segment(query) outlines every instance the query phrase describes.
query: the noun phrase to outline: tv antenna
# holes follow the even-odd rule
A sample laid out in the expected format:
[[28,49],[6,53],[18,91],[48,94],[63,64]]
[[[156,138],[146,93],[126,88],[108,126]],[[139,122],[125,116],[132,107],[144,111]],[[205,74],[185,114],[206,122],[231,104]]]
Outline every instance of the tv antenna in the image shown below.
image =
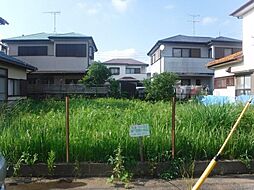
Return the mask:
[[200,17],[200,15],[197,15],[191,14],[188,16],[192,17],[192,20],[187,21],[190,22],[192,22],[193,26],[193,36],[195,36],[196,32],[196,23],[200,22],[200,20],[196,19]]
[[42,12],[44,13],[53,15],[54,21],[54,33],[56,33],[56,16],[60,14],[62,12],[58,11],[49,11],[47,12]]

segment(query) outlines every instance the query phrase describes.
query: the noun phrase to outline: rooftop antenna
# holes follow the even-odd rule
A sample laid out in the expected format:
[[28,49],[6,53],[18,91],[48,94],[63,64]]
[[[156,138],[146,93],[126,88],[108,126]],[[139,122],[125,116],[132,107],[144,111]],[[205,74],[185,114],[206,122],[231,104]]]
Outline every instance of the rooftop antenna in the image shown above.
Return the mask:
[[196,23],[201,21],[196,18],[199,18],[201,16],[199,15],[190,14],[189,16],[192,17],[192,20],[187,21],[190,22],[192,22],[193,26],[193,36],[195,36],[196,30]]
[[48,14],[52,14],[54,17],[53,16],[54,20],[54,33],[56,33],[56,16],[62,12],[59,11],[50,11],[46,12],[42,12]]

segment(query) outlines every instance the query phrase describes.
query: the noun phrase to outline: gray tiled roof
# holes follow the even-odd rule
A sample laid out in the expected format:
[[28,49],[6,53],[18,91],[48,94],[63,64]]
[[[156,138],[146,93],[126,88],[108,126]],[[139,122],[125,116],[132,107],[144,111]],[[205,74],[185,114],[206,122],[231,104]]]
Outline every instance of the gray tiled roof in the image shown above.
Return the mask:
[[124,59],[113,59],[103,62],[103,64],[110,65],[143,65],[147,66],[149,65],[145,63],[134,59],[128,58]]
[[0,51],[0,61],[2,61],[9,64],[24,68],[34,71],[38,69],[37,68],[30,65],[22,61],[11,56],[5,54],[5,53]]
[[204,43],[206,44],[210,42],[216,41],[231,42],[241,42],[241,40],[230,38],[222,36],[216,37],[217,38],[210,37],[206,37],[192,36],[178,35],[176,36],[171,37],[164,39],[158,41],[163,42],[175,42],[180,43],[178,42],[189,43]]
[[178,35],[171,37],[167,38],[157,41],[157,42],[147,54],[148,55],[150,55],[154,50],[158,48],[160,44],[167,43],[176,43],[193,44],[203,44],[207,45],[214,42],[218,42],[233,43],[240,43],[243,41],[236,39],[230,38],[222,36],[220,36],[215,38],[211,37],[193,36],[179,35]]
[[72,33],[49,33],[41,32],[43,33],[39,33],[27,35],[23,35],[21,36],[4,39],[1,41],[5,43],[11,42],[28,41],[48,41],[51,39],[64,39],[68,38],[75,39],[91,39],[97,52],[97,48],[94,42],[92,37],[91,36],[87,36],[79,33],[70,32]]
[[5,39],[3,41],[21,40],[49,40],[51,38],[77,38],[88,37],[90,36],[86,36],[82,34],[71,32],[73,33],[65,33],[61,34],[55,33],[45,33],[43,32],[41,33],[32,34],[28,35],[24,35],[16,37]]
[[242,41],[237,39],[231,38],[220,36],[215,38],[214,38],[210,41],[214,42],[218,41],[227,42],[232,42],[241,43]]
[[208,37],[204,37],[192,36],[178,35],[176,36],[170,37],[165,39],[159,40],[162,42],[177,42],[192,43],[207,43],[214,38]]

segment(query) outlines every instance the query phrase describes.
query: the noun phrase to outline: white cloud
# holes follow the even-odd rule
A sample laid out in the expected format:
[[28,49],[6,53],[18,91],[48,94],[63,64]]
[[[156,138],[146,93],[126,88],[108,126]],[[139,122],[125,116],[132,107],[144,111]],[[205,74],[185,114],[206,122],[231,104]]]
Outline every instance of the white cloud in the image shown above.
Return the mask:
[[216,17],[212,17],[206,16],[208,17],[203,17],[201,21],[202,24],[205,25],[213,24],[213,23],[217,22],[218,19]]
[[89,4],[85,2],[81,2],[77,3],[77,5],[80,9],[85,10],[83,11],[90,15],[94,15],[98,13],[99,13],[99,12],[102,8],[102,4],[100,3],[91,3]]
[[121,13],[126,12],[128,8],[131,1],[132,0],[111,0],[113,6],[116,10],[116,11]]
[[109,59],[122,58],[135,58],[136,54],[137,56],[137,51],[133,48],[127,48],[129,49],[117,50],[119,49],[107,51],[101,52],[99,52],[95,54],[95,60],[98,60],[103,62],[104,61],[111,60]]
[[175,8],[175,6],[171,4],[169,4],[163,7],[166,8],[164,9],[171,10]]

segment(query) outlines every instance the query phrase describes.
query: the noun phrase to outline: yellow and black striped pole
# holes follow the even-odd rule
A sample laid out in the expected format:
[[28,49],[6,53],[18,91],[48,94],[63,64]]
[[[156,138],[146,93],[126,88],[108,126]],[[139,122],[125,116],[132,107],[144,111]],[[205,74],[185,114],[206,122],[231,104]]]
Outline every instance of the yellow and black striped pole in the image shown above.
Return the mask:
[[198,190],[201,186],[205,180],[212,171],[216,165],[219,159],[221,154],[223,151],[225,147],[232,135],[239,123],[243,115],[247,109],[250,105],[252,101],[253,97],[249,99],[241,113],[238,118],[231,130],[229,134],[223,144],[220,149],[216,155],[211,161],[199,179],[193,187],[192,190]]

